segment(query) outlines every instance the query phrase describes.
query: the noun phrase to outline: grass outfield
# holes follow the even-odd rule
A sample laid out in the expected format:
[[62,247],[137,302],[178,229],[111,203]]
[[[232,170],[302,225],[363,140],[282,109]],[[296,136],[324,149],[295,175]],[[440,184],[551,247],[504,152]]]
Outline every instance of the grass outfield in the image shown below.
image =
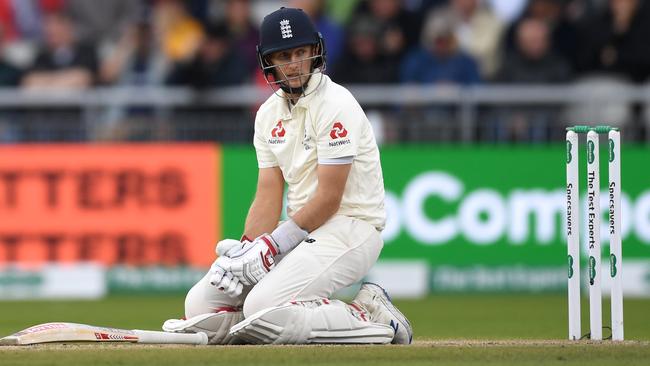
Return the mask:
[[[409,347],[389,346],[231,346],[223,347],[189,346],[158,346],[93,344],[46,345],[22,347],[0,347],[0,365],[68,365],[72,364],[115,365],[220,365],[254,364],[275,365],[413,365],[434,364],[438,365],[493,364],[576,365],[647,364],[650,354],[650,300],[625,299],[625,334],[627,341],[623,343],[599,342],[565,342],[567,330],[566,297],[559,295],[446,295],[417,300],[404,300],[395,302],[414,324],[415,344]],[[35,324],[53,321],[65,321],[124,328],[159,329],[164,320],[181,312],[183,299],[177,296],[151,296],[145,297],[115,296],[101,301],[15,302],[0,302],[0,335],[7,335]],[[583,330],[587,331],[587,301],[583,301]],[[603,303],[603,319],[608,322],[608,302]]]

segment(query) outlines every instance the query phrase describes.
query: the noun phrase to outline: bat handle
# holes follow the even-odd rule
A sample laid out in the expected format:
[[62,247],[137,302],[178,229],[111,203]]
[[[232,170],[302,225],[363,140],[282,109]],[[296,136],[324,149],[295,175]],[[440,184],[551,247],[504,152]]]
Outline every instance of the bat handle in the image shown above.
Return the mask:
[[201,332],[195,333],[178,333],[154,331],[140,330],[136,329],[132,331],[138,336],[138,343],[153,344],[184,344],[205,345],[209,342],[206,333]]

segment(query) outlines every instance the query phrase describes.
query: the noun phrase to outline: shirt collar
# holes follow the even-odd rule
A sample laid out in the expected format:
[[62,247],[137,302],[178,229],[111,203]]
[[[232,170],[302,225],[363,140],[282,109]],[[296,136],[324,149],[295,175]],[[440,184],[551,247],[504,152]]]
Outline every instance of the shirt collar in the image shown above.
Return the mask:
[[[328,79],[327,75],[326,75],[321,72],[312,75],[310,79],[307,84],[305,92],[306,96],[301,97],[296,104],[292,107],[290,107],[290,103],[287,98],[282,97],[279,104],[280,108],[280,115],[282,115],[284,119],[291,119],[291,112],[293,108],[307,108],[307,106],[311,100],[318,92],[317,88],[324,88],[326,83]],[[282,92],[284,96],[284,91],[282,91]]]

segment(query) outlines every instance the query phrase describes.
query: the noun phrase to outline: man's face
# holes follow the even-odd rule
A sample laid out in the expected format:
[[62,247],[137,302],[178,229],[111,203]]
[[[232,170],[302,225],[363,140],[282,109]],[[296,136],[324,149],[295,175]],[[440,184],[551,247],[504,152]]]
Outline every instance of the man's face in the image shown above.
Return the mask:
[[276,65],[275,72],[276,77],[290,88],[299,88],[308,81],[313,61],[314,49],[312,45],[303,46],[271,53],[268,59],[272,65]]
[[72,25],[68,19],[58,14],[51,14],[46,17],[44,21],[44,37],[49,47],[54,48],[69,46],[73,41],[73,32]]
[[549,45],[549,34],[548,25],[542,21],[531,19],[521,23],[517,31],[517,42],[522,53],[528,58],[534,60],[540,59],[548,53]]

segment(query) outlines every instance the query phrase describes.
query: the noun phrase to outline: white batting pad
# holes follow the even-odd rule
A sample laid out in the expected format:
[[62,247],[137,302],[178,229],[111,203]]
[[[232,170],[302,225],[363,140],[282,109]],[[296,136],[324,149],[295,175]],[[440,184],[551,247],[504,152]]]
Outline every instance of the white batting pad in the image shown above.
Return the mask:
[[342,344],[350,343],[355,344],[381,344],[390,343],[394,335],[394,330],[390,326],[362,320],[357,311],[340,301],[336,300],[317,300],[306,302],[296,302],[259,311],[231,328],[230,334],[253,344],[300,344],[319,343]]
[[194,333],[203,332],[207,334],[208,338],[208,344],[216,344],[220,345],[227,344],[236,344],[243,343],[228,333],[232,326],[240,322],[243,318],[243,311],[221,311],[223,312],[201,314],[188,319],[170,319],[164,322],[162,329],[167,332],[180,333]]

